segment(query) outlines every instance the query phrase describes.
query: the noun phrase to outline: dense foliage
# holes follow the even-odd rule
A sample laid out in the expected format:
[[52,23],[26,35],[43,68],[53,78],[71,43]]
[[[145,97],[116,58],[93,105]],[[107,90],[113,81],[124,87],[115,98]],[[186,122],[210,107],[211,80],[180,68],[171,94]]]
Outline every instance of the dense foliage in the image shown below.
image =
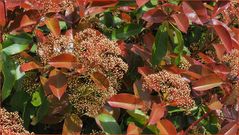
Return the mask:
[[239,134],[239,97],[239,0],[197,0],[193,1],[183,0],[0,0],[0,87],[1,91],[0,126],[0,134],[48,134],[52,133],[61,134],[97,133],[116,134],[228,134]]

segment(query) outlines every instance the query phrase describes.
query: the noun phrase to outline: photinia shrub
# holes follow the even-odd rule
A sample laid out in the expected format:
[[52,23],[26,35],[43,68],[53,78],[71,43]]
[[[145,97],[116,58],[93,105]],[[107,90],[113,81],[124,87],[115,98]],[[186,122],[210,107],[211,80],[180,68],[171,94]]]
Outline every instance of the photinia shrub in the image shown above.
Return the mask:
[[185,0],[0,0],[0,87],[1,91],[0,126],[0,133],[5,134],[102,134],[221,134],[239,134],[238,126],[239,86],[239,0],[214,0],[210,1],[202,0],[191,1]]

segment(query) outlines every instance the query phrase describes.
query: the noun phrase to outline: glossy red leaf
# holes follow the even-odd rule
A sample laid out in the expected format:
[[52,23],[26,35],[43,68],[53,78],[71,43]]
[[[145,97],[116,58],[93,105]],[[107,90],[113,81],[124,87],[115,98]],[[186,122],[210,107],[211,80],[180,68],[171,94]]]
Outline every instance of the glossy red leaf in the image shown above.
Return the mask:
[[209,63],[215,63],[215,61],[213,59],[206,55],[201,52],[198,53],[199,57],[201,57],[202,61],[208,64]]
[[166,109],[164,105],[162,104],[158,104],[154,103],[152,107],[152,109],[150,115],[148,124],[151,125],[156,124],[164,115]]
[[168,119],[164,119],[157,122],[157,127],[160,131],[160,134],[165,135],[176,135],[177,133],[176,128],[171,121],[167,120]]
[[138,9],[139,8],[147,3],[149,0],[136,0],[136,4],[138,5]]
[[153,70],[149,67],[143,66],[145,67],[138,67],[138,71],[142,76],[146,76],[153,73]]
[[0,22],[0,27],[3,26],[1,27],[5,26],[6,22],[6,14],[4,6],[4,2],[2,1],[0,1],[0,19],[1,17]]
[[152,47],[155,40],[155,39],[154,35],[150,32],[149,32],[143,36],[143,38],[144,44],[145,44],[147,49],[151,52],[152,51]]
[[228,135],[234,135],[238,134],[238,126],[237,122],[231,122],[227,124],[220,130],[219,134]]
[[127,134],[125,135],[140,135],[141,131],[142,130],[133,123],[129,123],[127,130]]
[[129,110],[134,110],[136,109],[143,108],[144,105],[143,101],[142,101],[137,97],[133,95],[125,93],[120,93],[122,94],[118,94],[111,97],[108,101],[109,105],[113,107],[126,109]]
[[50,72],[50,76],[48,80],[49,84],[49,87],[54,96],[55,96],[60,100],[63,95],[65,92],[67,88],[67,79],[65,75],[63,73],[56,69],[55,69]]
[[188,18],[188,19],[197,24],[203,25],[208,19],[207,11],[205,7],[203,5],[202,1],[183,1],[182,4],[183,10],[185,14]]
[[213,26],[214,29],[221,40],[227,52],[229,52],[233,49],[232,40],[230,34],[228,30],[229,29],[224,26],[226,25],[224,25],[220,22],[216,20],[212,20]]
[[184,13],[179,13],[181,14],[176,14],[172,15],[172,16],[176,23],[178,28],[182,31],[182,32],[187,33],[187,32],[189,25],[189,21],[187,17]]
[[131,21],[131,19],[130,15],[129,15],[125,13],[121,13],[121,19],[128,23],[132,22]]
[[34,62],[32,60],[31,62],[25,63],[20,66],[20,71],[23,72],[24,72],[36,69],[41,68],[41,66],[40,66]]
[[47,18],[45,21],[45,23],[48,28],[52,33],[54,36],[59,36],[61,32],[60,28],[59,21],[58,19],[53,17],[54,18]]
[[48,39],[44,36],[44,33],[38,29],[35,29],[35,35],[39,41],[40,42],[44,42]]
[[213,13],[213,15],[211,16],[215,17],[219,14],[227,9],[228,9],[228,8],[230,5],[230,1],[218,1],[216,4],[216,6],[214,6]]
[[23,16],[20,23],[20,27],[24,27],[36,24],[37,22],[33,20],[32,20],[28,17],[29,16],[25,14],[24,16],[23,14]]
[[153,23],[160,23],[164,21],[165,19],[166,21],[167,16],[161,9],[155,8],[153,9],[152,9],[143,14],[142,19],[148,22]]
[[77,60],[75,56],[70,54],[61,54],[59,55],[54,57],[49,60],[48,64],[54,67],[59,68],[65,68],[70,69],[74,68],[77,64]]
[[195,80],[192,84],[194,90],[199,91],[205,91],[213,88],[216,87],[220,86],[223,82],[217,75],[213,74],[207,76],[205,76],[196,81]]
[[90,75],[92,80],[93,80],[96,85],[97,86],[101,89],[103,90],[107,90],[109,87],[109,81],[105,75],[99,72],[95,72]]
[[214,44],[213,46],[216,52],[217,58],[220,60],[222,60],[222,58],[226,51],[225,46],[224,48],[223,44]]

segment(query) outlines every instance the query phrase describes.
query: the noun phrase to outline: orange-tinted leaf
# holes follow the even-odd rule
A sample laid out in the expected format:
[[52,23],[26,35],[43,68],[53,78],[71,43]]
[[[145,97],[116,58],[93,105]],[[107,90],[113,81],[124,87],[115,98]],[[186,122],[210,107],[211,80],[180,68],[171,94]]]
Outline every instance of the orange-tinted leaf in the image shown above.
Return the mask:
[[41,66],[40,66],[34,62],[32,60],[31,62],[25,63],[20,66],[20,70],[21,72],[25,72],[31,70],[41,68]]
[[238,134],[238,126],[237,122],[231,122],[227,124],[221,129],[221,132],[220,130],[219,134],[228,135],[234,135]]
[[148,22],[153,23],[160,23],[164,21],[165,19],[166,21],[167,16],[161,9],[155,8],[153,9],[152,9],[143,14],[142,19]]
[[141,131],[142,130],[133,123],[129,123],[127,130],[127,135],[140,135]]
[[134,110],[140,108],[142,108],[144,104],[143,101],[142,101],[137,97],[133,95],[125,93],[120,93],[122,94],[118,94],[111,97],[108,101],[109,105],[113,107],[116,107],[125,109],[130,110]]
[[74,68],[77,64],[77,60],[75,56],[70,54],[61,54],[59,55],[54,57],[49,60],[48,64],[54,67],[59,68],[65,68],[70,69]]
[[49,83],[48,79],[42,76],[40,76],[40,81],[42,85],[44,90],[45,96],[49,96],[47,95],[51,94],[51,89],[50,91]]
[[200,52],[197,54],[201,57],[202,61],[204,61],[206,63],[214,63],[215,61],[213,59],[206,55],[201,52]]
[[230,34],[231,33],[229,33],[227,28],[225,28],[225,25],[224,25],[220,22],[216,20],[214,20],[212,21],[214,26],[213,27],[220,38],[224,46],[227,51],[228,52],[229,52],[233,49],[232,40]]
[[164,119],[157,122],[157,127],[160,131],[160,134],[165,135],[176,135],[177,133],[176,129],[172,122],[166,119]]
[[48,80],[49,82],[49,87],[55,97],[56,96],[60,101],[61,96],[62,97],[66,90],[67,86],[67,79],[65,75],[58,70],[56,69],[55,69],[50,72],[50,76]]
[[148,50],[147,50],[143,47],[139,45],[133,45],[133,46],[130,50],[135,53],[139,55],[145,60],[148,62],[150,62],[152,55],[152,53]]
[[181,14],[176,14],[172,15],[172,16],[176,23],[178,28],[182,31],[182,32],[187,33],[187,32],[189,25],[189,21],[187,17],[184,13],[179,13]]
[[59,36],[61,32],[59,22],[60,21],[56,18],[47,18],[45,21],[45,23],[48,28],[53,34],[55,36]]
[[218,99],[216,95],[214,95],[211,99],[210,104],[209,102],[208,108],[212,110],[220,110],[223,106],[223,105]]
[[196,81],[195,81],[192,83],[193,89],[199,91],[203,91],[211,89],[215,87],[216,87],[220,86],[223,82],[217,75],[213,74],[210,75],[206,76],[205,76]]
[[37,29],[35,29],[35,34],[37,38],[39,41],[40,42],[45,42],[47,40],[46,37],[45,37],[43,32]]
[[6,14],[4,6],[4,2],[2,1],[0,1],[0,19],[1,17],[0,22],[0,26],[3,26],[1,27],[5,26],[6,22]]
[[143,66],[145,67],[138,67],[138,71],[142,76],[146,76],[146,75],[154,73],[153,72],[153,70],[149,67]]
[[162,104],[158,104],[154,103],[152,107],[152,109],[150,115],[148,124],[151,125],[156,124],[164,115],[165,110],[166,110],[164,105]]
[[81,129],[83,125],[83,123],[81,119],[75,114],[72,114],[70,115],[65,118],[63,128],[62,135],[74,135],[78,134],[80,135]]
[[136,4],[138,5],[138,9],[139,8],[147,3],[149,0],[136,0]]
[[32,20],[28,17],[29,16],[25,14],[24,16],[23,14],[23,16],[20,23],[20,27],[24,27],[38,23],[36,21]]
[[90,75],[92,80],[93,80],[98,87],[103,90],[107,90],[109,87],[109,82],[106,76],[99,72],[94,72],[94,73]]

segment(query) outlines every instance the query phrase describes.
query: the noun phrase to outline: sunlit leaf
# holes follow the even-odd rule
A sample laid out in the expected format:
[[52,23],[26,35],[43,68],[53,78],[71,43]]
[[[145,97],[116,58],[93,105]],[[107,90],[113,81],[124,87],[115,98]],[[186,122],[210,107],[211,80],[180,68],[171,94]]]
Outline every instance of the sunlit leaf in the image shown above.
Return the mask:
[[125,109],[130,110],[134,110],[140,108],[142,108],[144,104],[143,101],[142,101],[137,97],[133,95],[125,93],[122,93],[115,95],[111,97],[108,101],[109,105],[113,107],[116,107]]
[[27,49],[28,49],[29,45],[15,44],[12,45],[7,47],[2,50],[4,52],[8,55],[13,55],[21,52]]
[[220,86],[223,82],[217,75],[213,74],[207,76],[205,76],[196,81],[195,80],[192,84],[194,90],[199,91],[205,91],[213,88],[216,87]]
[[61,54],[59,55],[54,57],[49,60],[48,64],[49,64],[54,67],[59,68],[65,68],[70,69],[74,68],[77,64],[77,60],[75,56],[71,54]]
[[20,71],[23,72],[24,72],[36,69],[40,68],[42,66],[40,66],[33,61],[30,62],[26,63],[25,63],[20,66]]
[[0,22],[0,28],[4,26],[5,26],[6,22],[6,13],[4,7],[4,1],[0,1],[0,19],[1,17]]
[[142,130],[133,123],[130,123],[128,126],[127,131],[127,135],[140,135],[141,131]]
[[159,120],[161,121],[157,122],[157,127],[160,131],[160,134],[165,135],[176,135],[177,133],[175,126],[174,127],[173,123],[166,119],[162,119],[164,120]]
[[59,36],[61,32],[59,22],[60,21],[56,18],[47,18],[45,21],[46,25],[50,31],[51,31],[54,36]]
[[212,110],[218,110],[222,109],[223,105],[218,99],[216,95],[214,95],[211,99],[209,105],[208,103],[208,108]]
[[138,5],[138,9],[139,8],[147,3],[149,0],[136,0],[136,4]]
[[116,121],[111,115],[105,114],[100,114],[100,115],[96,117],[96,121],[99,126],[100,126],[102,130],[108,134],[121,134],[121,130],[120,127]]
[[179,13],[181,14],[176,14],[172,15],[172,16],[176,22],[177,26],[182,32],[187,33],[188,27],[189,27],[189,23],[188,19],[184,13]]
[[148,124],[152,125],[157,123],[164,115],[166,109],[164,105],[162,104],[158,104],[154,103],[152,107],[152,109],[150,115]]

